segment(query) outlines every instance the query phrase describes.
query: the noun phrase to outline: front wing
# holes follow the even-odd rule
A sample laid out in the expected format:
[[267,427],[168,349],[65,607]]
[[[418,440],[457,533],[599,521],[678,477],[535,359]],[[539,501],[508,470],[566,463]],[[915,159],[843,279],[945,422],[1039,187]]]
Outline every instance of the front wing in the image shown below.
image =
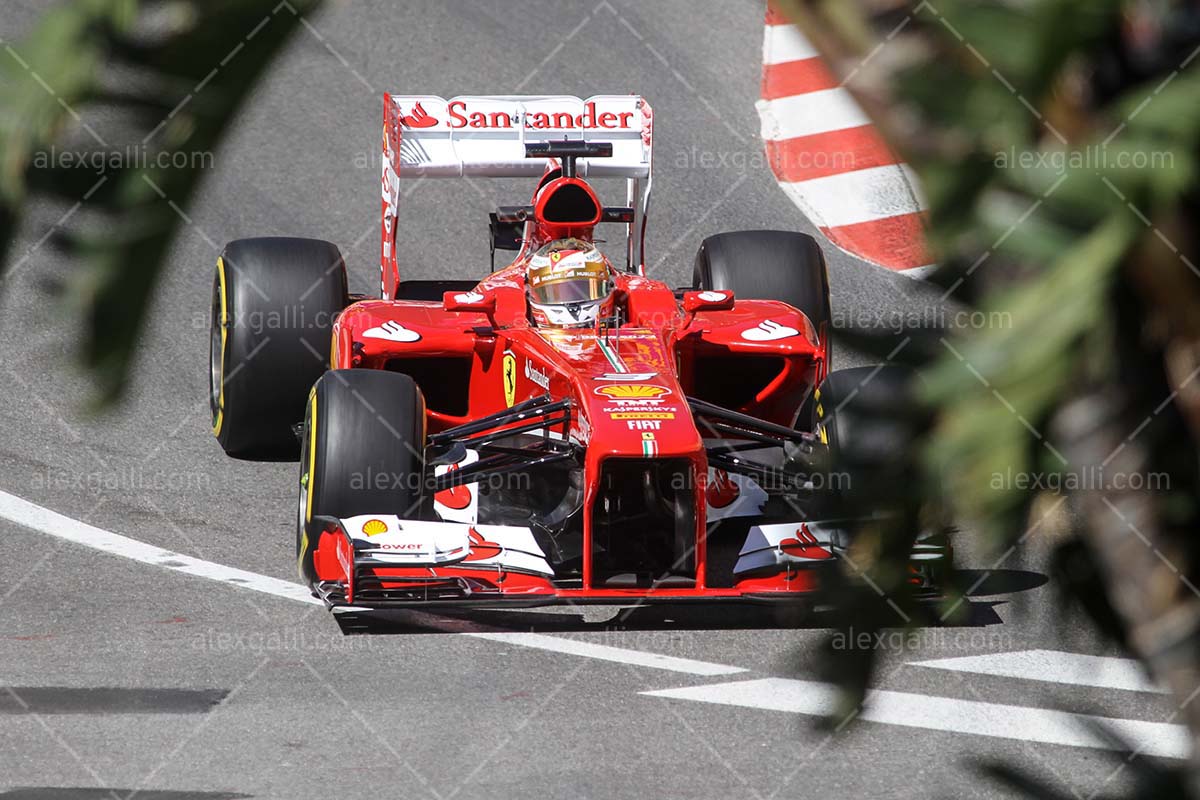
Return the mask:
[[[313,558],[319,580],[312,587],[329,607],[510,606],[706,601],[785,602],[803,600],[819,588],[822,572],[835,566],[849,542],[848,521],[782,523],[751,525],[735,566],[733,587],[705,586],[702,569],[698,580],[623,587],[582,587],[556,582],[553,568],[528,527],[406,520],[392,515],[363,515],[344,519],[317,517],[321,532]],[[930,576],[950,561],[949,547],[919,540],[912,562],[913,583],[918,590],[932,587]]]

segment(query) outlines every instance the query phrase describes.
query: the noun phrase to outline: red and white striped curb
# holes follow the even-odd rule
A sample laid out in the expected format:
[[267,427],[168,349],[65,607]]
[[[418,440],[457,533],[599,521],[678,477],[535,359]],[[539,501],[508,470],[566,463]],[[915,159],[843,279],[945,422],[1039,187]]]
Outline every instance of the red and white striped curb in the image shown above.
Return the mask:
[[780,185],[802,212],[839,248],[866,261],[911,277],[922,277],[934,267],[925,242],[924,219],[927,207],[911,168],[893,154],[854,98],[842,87],[806,37],[769,5],[764,32],[762,98],[757,104],[769,164]]

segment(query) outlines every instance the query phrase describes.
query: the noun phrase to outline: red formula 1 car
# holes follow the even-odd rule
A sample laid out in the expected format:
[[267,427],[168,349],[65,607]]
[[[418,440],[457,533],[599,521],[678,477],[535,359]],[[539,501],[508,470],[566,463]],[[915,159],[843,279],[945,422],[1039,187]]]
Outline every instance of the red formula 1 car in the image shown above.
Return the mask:
[[[230,242],[218,263],[213,295],[211,379],[214,434],[233,455],[301,454],[296,538],[300,576],[331,606],[485,605],[796,598],[809,594],[848,542],[843,526],[820,520],[818,465],[835,456],[844,425],[822,415],[858,385],[852,370],[830,375],[830,308],[824,257],[813,238],[799,233],[748,230],[705,238],[695,259],[694,287],[678,291],[645,273],[643,245],[651,178],[652,110],[640,97],[384,97],[381,297],[348,296],[343,260],[332,243],[271,237]],[[396,234],[401,179],[462,176],[527,177],[535,184],[530,205],[501,207],[491,215],[491,250],[515,250],[514,260],[481,280],[402,281]],[[947,558],[945,547],[927,540],[914,553],[917,579]],[[625,181],[623,205],[604,205],[592,185],[613,178]],[[617,258],[596,235],[599,226],[624,232],[625,246]]]

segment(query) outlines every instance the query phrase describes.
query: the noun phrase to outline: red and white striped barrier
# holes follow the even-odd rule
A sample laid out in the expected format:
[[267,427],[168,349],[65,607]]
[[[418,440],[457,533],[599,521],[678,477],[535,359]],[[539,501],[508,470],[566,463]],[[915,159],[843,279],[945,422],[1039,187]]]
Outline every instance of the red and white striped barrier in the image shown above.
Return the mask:
[[864,260],[908,276],[923,277],[932,267],[924,233],[925,204],[912,169],[893,154],[854,98],[839,83],[807,38],[775,10],[768,6],[764,36],[762,98],[757,105],[769,163],[783,190],[809,219],[838,247]]

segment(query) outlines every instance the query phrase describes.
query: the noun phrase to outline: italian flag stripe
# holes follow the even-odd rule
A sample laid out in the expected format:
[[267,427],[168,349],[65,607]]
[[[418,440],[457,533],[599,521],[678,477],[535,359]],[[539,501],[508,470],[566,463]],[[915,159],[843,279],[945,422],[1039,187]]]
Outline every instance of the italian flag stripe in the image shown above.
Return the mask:
[[622,373],[628,372],[627,368],[621,360],[618,355],[608,344],[604,337],[597,337],[597,343],[602,353],[615,372]]

